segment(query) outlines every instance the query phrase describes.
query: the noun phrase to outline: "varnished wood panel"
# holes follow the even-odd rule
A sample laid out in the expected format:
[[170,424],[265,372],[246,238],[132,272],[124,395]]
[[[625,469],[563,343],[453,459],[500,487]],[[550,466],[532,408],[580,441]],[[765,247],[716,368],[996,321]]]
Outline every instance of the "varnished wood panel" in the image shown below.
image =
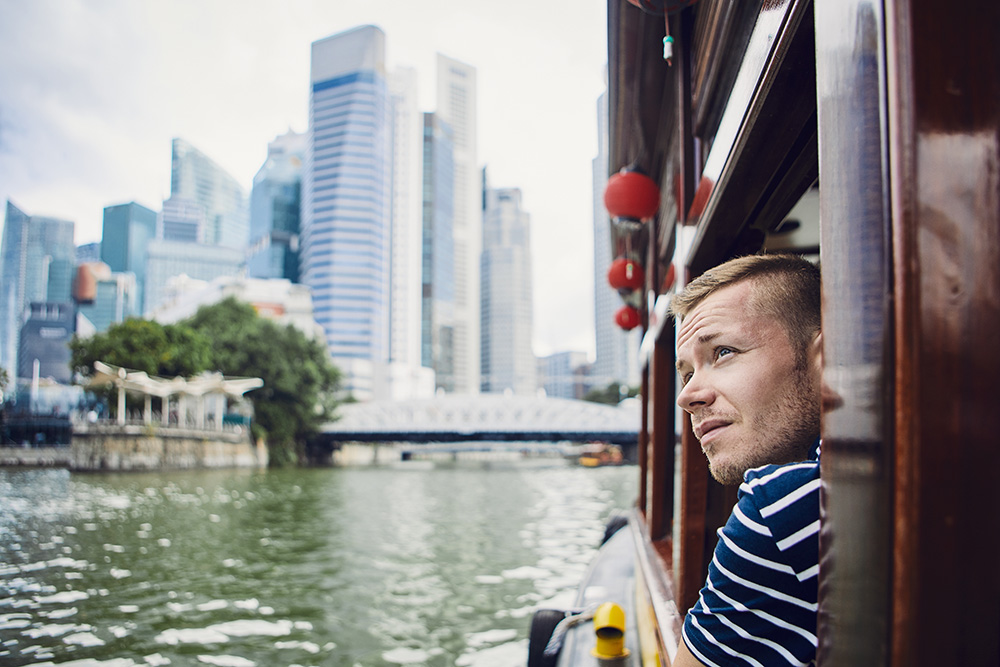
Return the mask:
[[893,666],[1000,665],[1000,575],[995,561],[1000,548],[1000,519],[995,492],[1000,460],[1000,409],[1000,353],[995,342],[1000,328],[1000,39],[1000,4],[992,0],[966,2],[946,7],[924,0],[888,2],[888,59],[891,144],[896,343],[896,454],[891,646]]

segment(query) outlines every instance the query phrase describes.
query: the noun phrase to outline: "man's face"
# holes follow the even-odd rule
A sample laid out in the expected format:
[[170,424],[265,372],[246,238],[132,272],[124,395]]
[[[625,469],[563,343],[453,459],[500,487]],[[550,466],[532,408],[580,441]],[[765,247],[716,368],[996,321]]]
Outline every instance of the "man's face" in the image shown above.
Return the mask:
[[712,476],[723,484],[739,484],[746,470],[753,467],[803,460],[819,432],[821,375],[818,342],[809,349],[805,365],[800,362],[784,328],[775,318],[754,312],[750,307],[754,284],[746,280],[718,290],[698,304],[682,321],[677,342],[677,366],[683,387],[677,399],[677,404],[691,415],[693,429],[708,459]]

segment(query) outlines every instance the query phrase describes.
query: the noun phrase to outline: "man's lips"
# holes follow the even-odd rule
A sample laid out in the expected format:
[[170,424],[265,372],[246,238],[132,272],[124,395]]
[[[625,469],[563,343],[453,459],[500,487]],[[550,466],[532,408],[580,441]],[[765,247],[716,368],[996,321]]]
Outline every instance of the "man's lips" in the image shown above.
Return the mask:
[[706,438],[712,438],[711,434],[716,431],[729,425],[731,422],[721,419],[709,419],[700,423],[694,428],[694,432],[699,441],[701,441],[703,445]]

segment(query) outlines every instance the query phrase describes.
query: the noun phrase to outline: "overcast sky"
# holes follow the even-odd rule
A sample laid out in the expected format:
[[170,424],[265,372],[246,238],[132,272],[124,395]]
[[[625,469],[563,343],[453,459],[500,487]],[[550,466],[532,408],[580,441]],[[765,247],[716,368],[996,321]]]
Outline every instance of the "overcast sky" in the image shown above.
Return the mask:
[[535,293],[535,352],[542,355],[565,350],[593,351],[592,201],[591,160],[596,154],[596,102],[605,86],[606,40],[606,1],[467,0],[0,0],[0,203],[9,200],[30,215],[52,216],[75,221],[77,244],[100,240],[103,207],[134,200],[157,211],[170,191],[170,139],[184,137],[236,177],[248,190],[266,155],[267,143],[287,130],[306,131],[310,42],[359,25],[374,24],[385,30],[389,66],[412,66],[418,70],[421,111],[434,111],[435,54],[439,52],[478,68],[479,160],[494,187],[521,187],[525,209],[531,214]]

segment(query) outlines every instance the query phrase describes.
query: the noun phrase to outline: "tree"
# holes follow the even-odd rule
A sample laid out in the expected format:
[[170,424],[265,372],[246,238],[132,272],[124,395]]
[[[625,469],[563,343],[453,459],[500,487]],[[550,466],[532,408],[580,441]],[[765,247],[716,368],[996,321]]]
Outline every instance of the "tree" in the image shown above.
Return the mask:
[[212,367],[226,375],[260,377],[265,385],[247,395],[254,403],[256,423],[266,431],[271,461],[277,465],[296,463],[308,456],[306,444],[324,422],[331,419],[336,404],[334,397],[340,381],[340,373],[332,363],[324,344],[306,337],[301,331],[290,325],[282,326],[258,316],[254,308],[231,297],[216,304],[202,307],[185,324],[212,343]]
[[185,325],[162,325],[157,322],[135,318],[131,318],[113,325],[105,332],[96,334],[88,338],[74,337],[70,344],[73,371],[85,377],[94,375],[94,362],[98,361],[162,377],[189,376],[208,370],[210,358],[209,341]]
[[612,382],[605,387],[592,389],[584,396],[583,400],[612,405],[617,405],[622,399],[634,397],[638,394],[638,388],[620,384],[616,382]]

